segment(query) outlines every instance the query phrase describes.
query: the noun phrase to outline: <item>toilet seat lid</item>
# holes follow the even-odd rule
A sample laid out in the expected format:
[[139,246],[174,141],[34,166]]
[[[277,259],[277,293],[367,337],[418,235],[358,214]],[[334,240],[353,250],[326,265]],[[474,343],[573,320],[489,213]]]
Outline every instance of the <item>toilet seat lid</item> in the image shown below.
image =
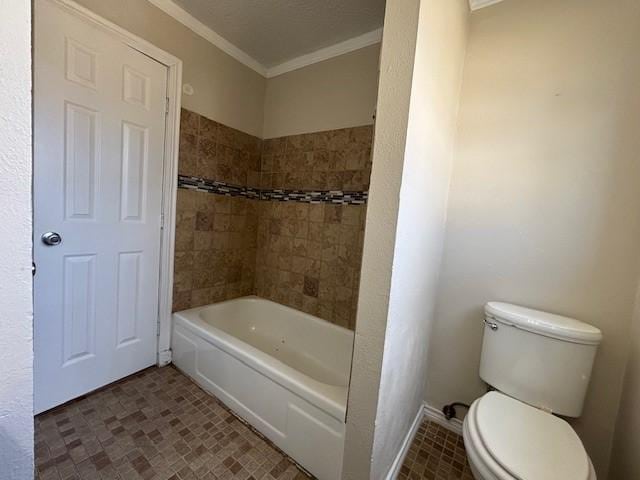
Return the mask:
[[524,480],[538,479],[553,480],[588,480],[590,472],[590,464],[588,456],[578,436],[568,423],[561,419],[498,392],[490,392],[479,399],[474,420],[480,437],[486,449],[494,460],[517,479]]

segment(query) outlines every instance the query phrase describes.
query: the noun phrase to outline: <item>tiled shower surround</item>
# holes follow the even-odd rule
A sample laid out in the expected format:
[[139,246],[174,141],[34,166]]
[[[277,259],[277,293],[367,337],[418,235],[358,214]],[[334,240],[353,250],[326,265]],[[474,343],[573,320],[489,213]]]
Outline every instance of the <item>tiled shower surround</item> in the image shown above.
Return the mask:
[[[257,204],[250,199],[210,194],[178,188],[177,197],[173,310],[177,311],[254,293],[257,222]],[[250,175],[259,180],[261,140],[212,121],[183,109],[181,119],[179,174],[214,179],[234,184],[246,185]]]
[[[183,109],[182,116],[179,175],[198,178],[199,182],[180,180],[183,187],[178,189],[174,295],[174,311],[253,294],[299,309],[348,328],[354,328],[366,209],[364,202],[368,190],[371,165],[372,126],[359,127],[278,138],[263,141]],[[205,185],[208,191],[195,190],[196,184]],[[230,190],[227,196],[219,193]]]
[[314,315],[347,328],[354,329],[364,229],[365,206],[361,205],[341,205],[276,202],[260,202],[256,280],[256,293],[260,296]]

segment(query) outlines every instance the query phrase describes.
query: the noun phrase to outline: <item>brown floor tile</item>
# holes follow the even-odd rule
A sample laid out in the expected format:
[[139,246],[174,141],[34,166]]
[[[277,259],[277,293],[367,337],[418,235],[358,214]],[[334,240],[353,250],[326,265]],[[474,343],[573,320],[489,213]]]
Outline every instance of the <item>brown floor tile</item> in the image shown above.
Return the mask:
[[399,474],[398,479],[403,480],[407,479],[412,480],[426,479],[431,480],[474,480],[467,460],[462,437],[431,421],[425,420],[420,427],[410,447]]
[[278,479],[308,479],[309,477],[271,443],[259,435],[236,417],[214,397],[202,390],[188,378],[170,366],[159,369],[151,368],[72,402],[35,417],[36,479],[118,480],[143,479],[155,480]]

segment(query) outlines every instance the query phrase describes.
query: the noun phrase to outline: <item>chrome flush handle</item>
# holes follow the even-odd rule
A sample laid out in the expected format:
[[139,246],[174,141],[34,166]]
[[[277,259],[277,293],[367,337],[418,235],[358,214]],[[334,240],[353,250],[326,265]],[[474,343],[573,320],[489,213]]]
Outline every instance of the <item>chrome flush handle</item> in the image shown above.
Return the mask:
[[494,322],[491,322],[485,317],[484,321],[487,326],[493,331],[497,331],[498,329],[498,324]]

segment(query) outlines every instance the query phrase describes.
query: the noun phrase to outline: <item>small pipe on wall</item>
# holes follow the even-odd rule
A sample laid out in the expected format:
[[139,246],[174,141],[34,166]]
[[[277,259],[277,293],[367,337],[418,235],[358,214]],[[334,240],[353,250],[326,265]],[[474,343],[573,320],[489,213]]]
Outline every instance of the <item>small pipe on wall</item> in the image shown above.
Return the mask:
[[454,402],[443,407],[442,411],[447,420],[450,420],[457,417],[456,407],[463,407],[467,409],[467,411],[470,407],[470,406],[464,403],[458,402]]

